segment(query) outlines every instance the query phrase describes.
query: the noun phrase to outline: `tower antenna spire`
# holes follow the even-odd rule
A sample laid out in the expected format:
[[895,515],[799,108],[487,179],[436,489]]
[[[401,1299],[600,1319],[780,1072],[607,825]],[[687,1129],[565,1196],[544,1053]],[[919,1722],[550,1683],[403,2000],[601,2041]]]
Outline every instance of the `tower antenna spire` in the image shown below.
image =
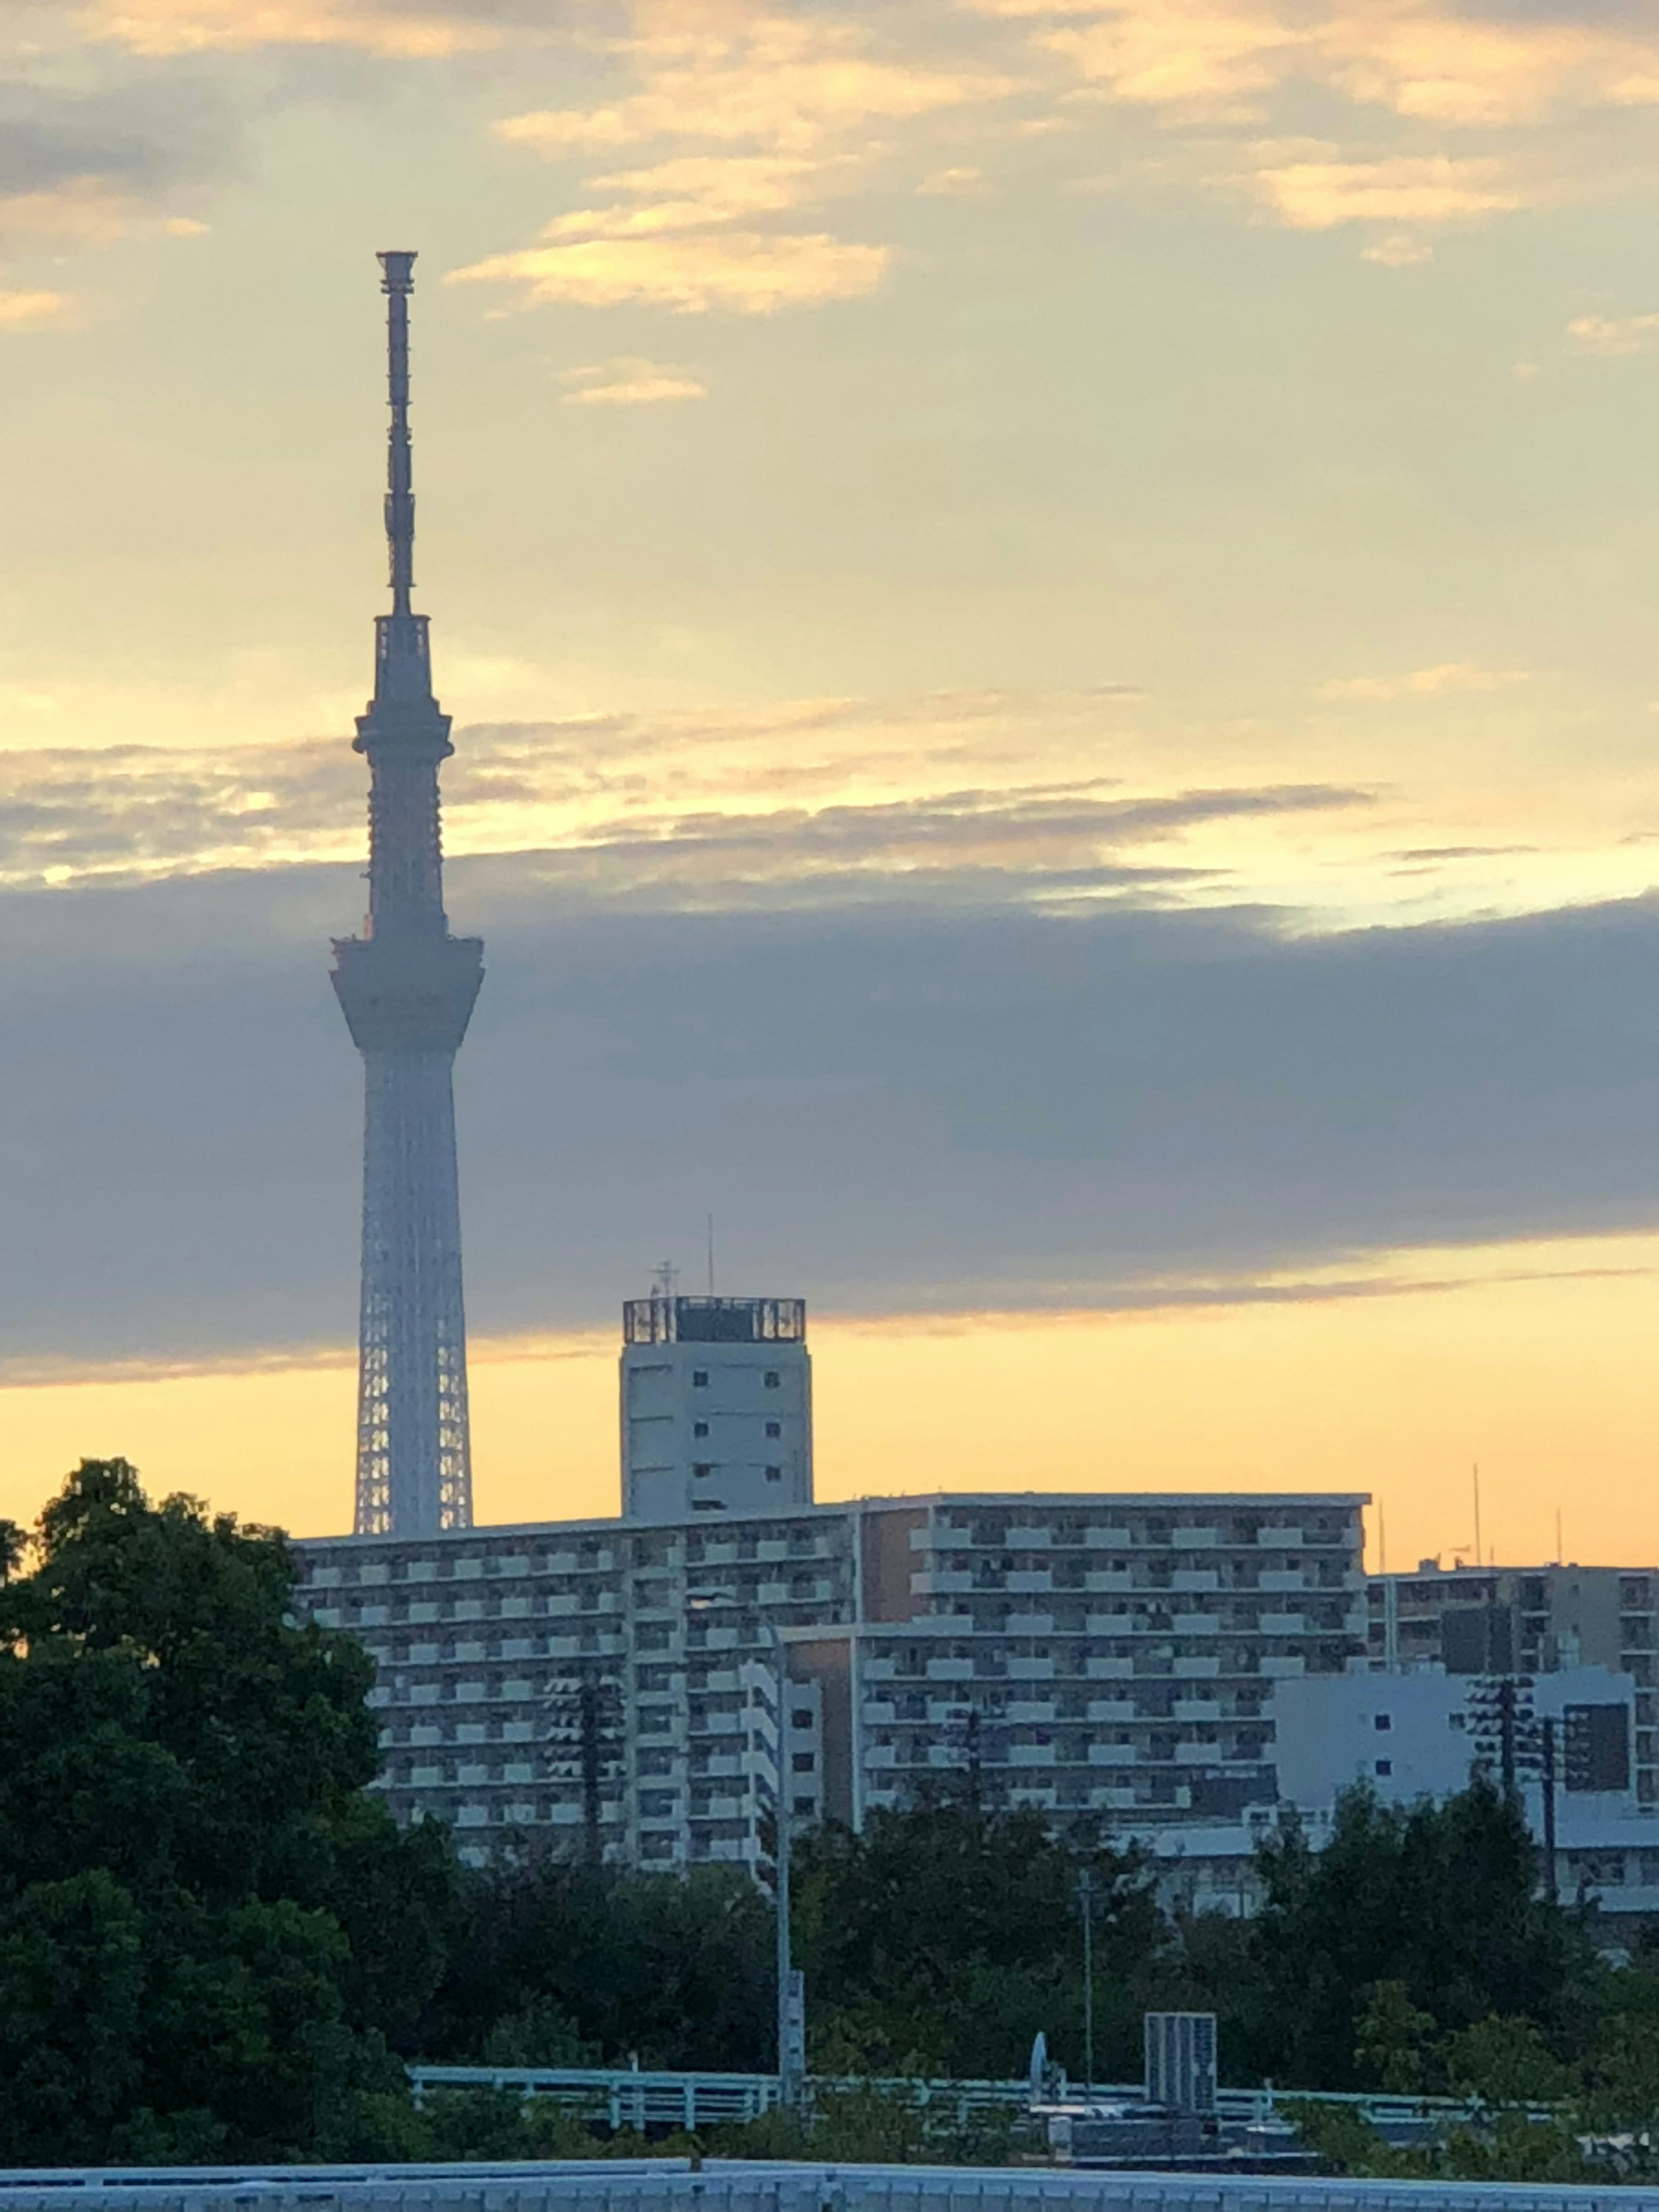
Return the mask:
[[385,523],[389,550],[389,574],[394,617],[410,617],[413,586],[414,503],[412,483],[412,453],[409,417],[410,385],[408,301],[413,289],[414,251],[386,251],[377,255],[383,273],[382,289],[387,298],[388,394],[390,409]]

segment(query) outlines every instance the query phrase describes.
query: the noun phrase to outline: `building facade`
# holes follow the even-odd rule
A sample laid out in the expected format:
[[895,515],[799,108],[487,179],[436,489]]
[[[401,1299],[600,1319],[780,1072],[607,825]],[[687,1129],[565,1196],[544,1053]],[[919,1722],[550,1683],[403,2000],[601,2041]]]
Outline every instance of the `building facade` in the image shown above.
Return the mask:
[[1413,1572],[1372,1575],[1367,1590],[1366,1650],[1373,1667],[1442,1666],[1450,1674],[1546,1674],[1583,1665],[1610,1668],[1629,1676],[1635,1688],[1634,1760],[1638,1800],[1644,1807],[1659,1804],[1659,1572],[1629,1568],[1554,1564],[1528,1567],[1443,1569],[1430,1559]]
[[812,1503],[811,1366],[805,1340],[805,1303],[799,1299],[680,1296],[665,1287],[651,1297],[626,1304],[621,1371],[622,1491],[624,1518],[661,1524],[808,1506]]
[[[861,1819],[952,1777],[991,1804],[1098,1817],[1123,1832],[1221,1818],[1277,1796],[1270,1694],[1276,1680],[1343,1671],[1364,1648],[1361,1498],[1348,1495],[1128,1496],[1074,1494],[882,1499],[647,1523],[629,1520],[312,1540],[301,1546],[304,1602],[320,1621],[356,1633],[376,1658],[388,1802],[400,1819],[446,1818],[475,1860],[518,1836],[651,1867],[753,1858],[762,1811],[777,1789],[796,1820]],[[787,1668],[781,1739],[757,1712],[781,1651]]]

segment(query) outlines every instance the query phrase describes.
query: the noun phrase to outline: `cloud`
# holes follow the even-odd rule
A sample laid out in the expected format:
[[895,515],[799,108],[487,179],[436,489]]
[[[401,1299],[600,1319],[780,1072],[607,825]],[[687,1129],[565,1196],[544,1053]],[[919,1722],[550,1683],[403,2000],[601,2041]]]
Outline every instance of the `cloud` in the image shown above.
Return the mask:
[[421,3],[421,0],[90,0],[81,18],[90,35],[151,58],[162,58],[217,51],[244,51],[270,47],[344,46],[388,58],[437,59],[495,48],[516,32],[520,41],[535,36],[532,25],[507,9]]
[[707,396],[707,388],[693,371],[637,357],[623,356],[563,371],[560,380],[569,387],[562,396],[566,404],[641,405]]
[[[458,1072],[471,1318],[480,1333],[594,1323],[661,1250],[699,1237],[710,1206],[752,1280],[805,1288],[823,1310],[1035,1310],[1327,1294],[1376,1273],[1367,1253],[1642,1230],[1659,1218],[1659,1030],[1631,1018],[1659,957],[1659,908],[1653,902],[1462,927],[1287,937],[1269,916],[1097,910],[1059,915],[888,902],[806,911],[622,912],[572,882],[527,886],[514,862],[477,859],[452,870],[451,910],[487,937],[488,981]],[[14,1359],[168,1358],[349,1340],[354,1326],[362,1076],[326,984],[326,938],[354,915],[361,887],[348,866],[6,898],[0,1205],[8,1247],[0,1332]]]
[[1413,696],[1432,696],[1451,692],[1479,693],[1496,691],[1531,681],[1531,671],[1489,669],[1474,663],[1454,662],[1438,664],[1386,677],[1363,676],[1334,680],[1320,686],[1319,696],[1325,698],[1388,701]]
[[[915,898],[1165,896],[1177,884],[1213,883],[1217,867],[1167,850],[1194,830],[1365,808],[1368,793],[1323,783],[1131,792],[1101,779],[941,787],[877,799],[854,756],[832,778],[830,788],[860,795],[814,797],[830,720],[800,724],[817,738],[802,773],[785,759],[730,787],[735,754],[713,731],[711,773],[699,778],[675,763],[673,740],[621,723],[465,731],[446,784],[446,843],[451,855],[516,854],[527,885],[561,884],[596,900],[653,907],[837,903],[873,893]],[[357,853],[362,833],[360,764],[343,744],[202,756],[136,749],[0,753],[0,883],[62,884],[343,859]]]
[[1616,319],[1592,315],[1574,319],[1567,325],[1567,335],[1577,351],[1605,358],[1624,356],[1650,349],[1659,331],[1659,312]]
[[599,236],[497,254],[447,274],[447,283],[505,283],[518,288],[520,307],[563,301],[597,307],[640,301],[684,313],[718,309],[752,315],[860,296],[879,288],[890,258],[885,247],[838,240],[828,234],[732,231],[651,237]]
[[916,188],[921,194],[930,197],[972,198],[980,196],[987,188],[984,172],[978,167],[955,166],[937,170],[923,179]]
[[504,282],[519,287],[520,306],[563,301],[599,307],[639,300],[682,312],[729,311],[750,314],[860,296],[879,287],[891,262],[887,246],[775,227],[768,219],[814,206],[866,181],[891,158],[884,133],[965,106],[1001,100],[1015,85],[984,70],[943,70],[878,49],[870,24],[763,13],[687,21],[675,10],[613,49],[643,80],[640,89],[611,102],[518,113],[495,125],[500,137],[550,157],[648,144],[680,149],[642,167],[591,177],[586,190],[626,195],[620,204],[578,206],[551,219],[534,247],[493,255],[453,275],[456,281]]
[[27,331],[64,326],[74,319],[75,304],[70,295],[57,291],[0,289],[0,330]]
[[1539,123],[1551,116],[1650,105],[1659,100],[1659,45],[1638,17],[1622,12],[1601,21],[1392,0],[1328,0],[1297,11],[1248,0],[972,0],[980,15],[1032,21],[1036,41],[1121,102],[1223,119],[1260,115],[1270,94],[1308,84],[1338,94],[1358,106],[1386,109],[1402,118],[1465,129]]
[[1514,210],[1528,204],[1528,197],[1498,157],[1397,155],[1374,160],[1309,158],[1275,159],[1273,149],[1261,149],[1260,162],[1249,178],[1249,187],[1267,210],[1291,228],[1322,230],[1352,222],[1442,224]]
[[1365,246],[1361,252],[1361,259],[1386,267],[1399,268],[1419,265],[1433,259],[1433,249],[1428,243],[1408,234],[1393,233]]
[[866,24],[771,14],[736,16],[708,29],[675,26],[624,42],[618,51],[635,60],[646,81],[641,89],[616,102],[520,113],[496,126],[505,137],[550,155],[670,139],[756,144],[776,155],[810,155],[863,135],[871,125],[910,122],[942,110],[1001,99],[1016,88],[1007,77],[979,70],[945,70],[872,52],[872,33]]
[[173,198],[223,170],[230,158],[232,136],[227,110],[210,89],[180,84],[141,84],[93,94],[70,93],[58,87],[0,80],[0,256],[15,258],[31,250],[61,253],[108,246],[147,223],[176,233],[191,220],[168,212]]

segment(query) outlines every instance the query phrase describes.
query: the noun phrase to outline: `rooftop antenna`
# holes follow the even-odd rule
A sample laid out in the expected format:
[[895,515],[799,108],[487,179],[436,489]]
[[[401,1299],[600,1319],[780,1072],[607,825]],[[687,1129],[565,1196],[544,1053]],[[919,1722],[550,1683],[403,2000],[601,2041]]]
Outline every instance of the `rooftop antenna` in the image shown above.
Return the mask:
[[715,1235],[714,1217],[712,1212],[707,1217],[707,1261],[708,1294],[712,1298],[715,1294]]
[[1564,1557],[1561,1510],[1559,1504],[1555,1507],[1555,1563],[1559,1565],[1562,1564]]
[[653,1297],[667,1301],[673,1296],[678,1271],[672,1261],[664,1260],[655,1269],[653,1281]]
[[1479,1466],[1476,1462],[1473,1468],[1473,1492],[1474,1529],[1474,1549],[1475,1567],[1480,1570],[1486,1564],[1482,1548],[1480,1474]]

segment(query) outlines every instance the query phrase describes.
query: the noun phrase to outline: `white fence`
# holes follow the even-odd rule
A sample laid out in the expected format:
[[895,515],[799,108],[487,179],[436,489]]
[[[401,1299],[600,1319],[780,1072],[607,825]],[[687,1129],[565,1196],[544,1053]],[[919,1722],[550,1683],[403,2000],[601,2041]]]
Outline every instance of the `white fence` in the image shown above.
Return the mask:
[[[749,2120],[769,2110],[776,2103],[776,2076],[768,2074],[419,2065],[408,2069],[417,2105],[434,2088],[510,2090],[524,2097],[549,2096],[571,2109],[606,2122],[612,2129],[669,2126],[693,2130],[722,2122]],[[1454,2120],[1470,2110],[1461,2100],[1362,2093],[1298,2092],[1223,2088],[1218,2092],[1218,2108],[1224,2119],[1247,2122],[1263,2121],[1290,2097],[1304,2096],[1351,2106],[1380,2128],[1430,2118]],[[956,2112],[1025,2107],[1030,2093],[1025,2079],[952,2081],[878,2080],[866,2084],[813,2077],[810,2087],[830,2091],[866,2086],[925,2107]],[[1138,2084],[1094,2084],[1090,2097],[1109,2101],[1139,2101],[1145,2090]],[[1060,2101],[1082,2098],[1082,2086],[1061,2080]]]

